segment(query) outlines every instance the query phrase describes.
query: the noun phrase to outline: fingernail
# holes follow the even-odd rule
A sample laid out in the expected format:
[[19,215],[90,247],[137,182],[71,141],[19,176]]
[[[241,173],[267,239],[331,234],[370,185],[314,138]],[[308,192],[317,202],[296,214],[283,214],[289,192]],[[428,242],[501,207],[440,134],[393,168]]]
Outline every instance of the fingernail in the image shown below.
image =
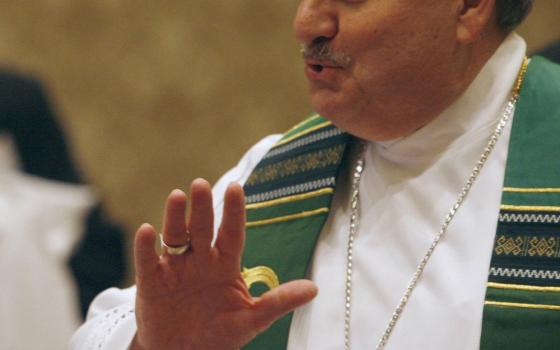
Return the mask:
[[178,195],[182,194],[180,195],[185,194],[183,193],[185,192],[180,189],[173,189],[171,192],[172,195]]
[[142,223],[144,224],[140,225],[140,230],[151,229],[152,229],[152,225],[148,223]]

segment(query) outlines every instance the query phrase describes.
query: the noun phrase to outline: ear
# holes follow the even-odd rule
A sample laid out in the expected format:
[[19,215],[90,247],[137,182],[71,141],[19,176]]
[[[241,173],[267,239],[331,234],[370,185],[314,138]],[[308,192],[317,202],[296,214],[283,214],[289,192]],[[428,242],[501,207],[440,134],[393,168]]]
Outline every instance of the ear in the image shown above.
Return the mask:
[[495,0],[459,0],[457,12],[458,16],[457,29],[457,39],[460,43],[467,44],[476,40],[484,30],[490,21],[494,19],[495,9],[496,4]]

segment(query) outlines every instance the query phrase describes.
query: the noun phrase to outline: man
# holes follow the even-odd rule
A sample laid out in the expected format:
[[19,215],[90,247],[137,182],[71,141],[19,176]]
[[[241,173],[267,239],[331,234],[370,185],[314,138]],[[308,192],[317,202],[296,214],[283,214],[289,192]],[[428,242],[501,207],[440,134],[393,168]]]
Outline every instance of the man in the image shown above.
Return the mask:
[[[214,206],[209,184],[202,180],[192,182],[188,220],[184,217],[186,195],[176,189],[168,198],[162,235],[163,252],[160,258],[152,249],[157,233],[148,223],[139,227],[135,242],[137,289],[104,292],[94,303],[90,319],[72,340],[75,348],[186,349],[370,349],[498,349],[557,348],[559,343],[558,289],[540,282],[558,285],[558,261],[552,246],[556,236],[537,222],[525,230],[540,228],[536,243],[524,244],[523,230],[517,231],[522,243],[509,236],[509,216],[525,223],[535,216],[519,214],[533,193],[555,194],[559,186],[544,181],[558,174],[553,166],[547,176],[529,146],[538,129],[552,139],[546,126],[520,131],[508,122],[517,107],[516,119],[524,119],[538,102],[551,118],[559,118],[559,108],[550,104],[558,89],[558,68],[541,59],[533,59],[526,73],[525,42],[511,31],[528,13],[532,1],[463,0],[371,1],[302,0],[294,21],[297,38],[304,44],[303,53],[313,107],[319,113],[280,137],[268,137],[258,144],[213,188]],[[558,222],[549,197],[541,207],[543,221]],[[504,183],[511,185],[513,207],[499,206]],[[528,160],[539,170],[530,184],[524,183]],[[510,135],[513,141],[515,158],[507,154]],[[518,154],[519,147],[531,155],[527,160]]]

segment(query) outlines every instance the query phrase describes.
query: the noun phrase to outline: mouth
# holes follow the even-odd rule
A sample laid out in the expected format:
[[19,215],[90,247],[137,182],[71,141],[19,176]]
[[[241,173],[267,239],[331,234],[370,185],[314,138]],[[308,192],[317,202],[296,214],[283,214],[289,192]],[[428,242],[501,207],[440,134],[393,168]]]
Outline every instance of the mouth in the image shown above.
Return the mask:
[[322,82],[333,81],[337,80],[341,71],[343,67],[338,65],[333,62],[327,62],[320,60],[310,59],[305,60],[306,72],[307,78],[312,81],[317,82],[321,81]]
[[333,63],[321,61],[319,60],[306,60],[306,62],[305,62],[309,69],[316,73],[320,73],[326,69],[336,69],[341,68],[343,67]]

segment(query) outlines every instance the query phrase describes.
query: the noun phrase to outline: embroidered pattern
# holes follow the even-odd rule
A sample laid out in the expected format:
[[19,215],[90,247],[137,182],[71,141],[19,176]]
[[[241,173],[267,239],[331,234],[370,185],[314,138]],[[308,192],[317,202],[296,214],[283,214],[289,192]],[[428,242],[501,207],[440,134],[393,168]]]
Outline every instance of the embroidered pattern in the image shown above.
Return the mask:
[[335,182],[335,177],[329,177],[321,179],[285,187],[276,189],[271,191],[254,194],[246,197],[246,203],[248,204],[270,200],[282,197],[315,190],[321,188],[334,186]]
[[[342,160],[350,136],[343,132],[321,117],[315,116],[294,128],[267,153],[251,174],[244,187],[246,195],[246,211],[250,215],[245,227],[253,228],[317,216],[308,222],[318,223],[324,221],[329,210],[328,205],[332,197],[339,166]],[[273,206],[297,202],[304,207],[297,206],[282,206],[279,210]],[[258,229],[250,231],[254,234]],[[318,200],[312,199],[321,196]]]
[[560,237],[550,237],[523,235],[514,236],[500,235],[496,239],[494,251],[495,256],[537,257],[542,258],[555,258],[560,257]]
[[343,143],[332,147],[304,154],[255,169],[247,181],[246,186],[252,186],[267,182],[271,182],[285,177],[312,170],[320,169],[340,163],[345,146]]
[[529,242],[529,246],[526,253],[530,256],[547,257],[549,258],[557,256],[557,248],[560,244],[559,244],[559,239],[552,237],[547,238],[541,237],[531,237],[528,242]]
[[247,204],[245,207],[246,210],[250,210],[268,207],[276,205],[294,202],[317,197],[327,194],[331,194],[334,193],[334,189],[330,187],[326,187],[328,188],[323,188],[315,191],[311,191],[295,195],[285,196],[281,198],[276,199],[252,204]]
[[513,237],[508,237],[504,235],[500,235],[496,240],[495,244],[494,253],[499,256],[502,255],[511,255],[518,256],[523,254],[525,250],[524,248],[525,244],[525,240],[521,236]]
[[107,311],[103,314],[99,314],[89,322],[94,322],[93,331],[88,335],[83,344],[85,349],[105,349],[106,342],[107,340],[117,328],[126,327],[126,324],[130,325],[130,322],[133,322],[135,315],[135,310],[133,306],[128,307],[130,308],[122,307],[117,307]]
[[556,224],[560,224],[560,214],[552,213],[548,213],[544,214],[540,213],[539,214],[533,213],[530,214],[526,213],[503,213],[503,212],[499,214],[499,223],[537,223]]
[[549,270],[529,269],[521,269],[507,268],[491,267],[489,273],[491,277],[509,277],[533,279],[559,280],[560,280],[560,271]]
[[337,128],[333,128],[309,136],[298,139],[286,145],[275,148],[268,152],[263,159],[268,159],[293,150],[297,148],[305,146],[309,144],[324,140],[333,137],[343,134],[341,130]]
[[266,266],[259,266],[252,268],[243,268],[242,273],[242,277],[249,290],[253,284],[258,283],[264,283],[269,289],[273,289],[279,286],[279,279],[277,275],[274,270]]
[[[553,267],[560,265],[560,232],[558,226],[560,222],[560,212],[543,210],[537,211],[537,207],[521,206],[505,210],[502,204],[498,220],[498,227],[494,247],[489,278],[489,282],[495,282],[515,284],[521,284],[525,281],[542,286],[549,284],[560,285],[560,271],[556,271]],[[532,189],[525,192],[541,196],[541,192]],[[536,209],[527,211],[527,207]],[[518,193],[522,189],[515,189]],[[503,192],[508,192],[506,187]]]

